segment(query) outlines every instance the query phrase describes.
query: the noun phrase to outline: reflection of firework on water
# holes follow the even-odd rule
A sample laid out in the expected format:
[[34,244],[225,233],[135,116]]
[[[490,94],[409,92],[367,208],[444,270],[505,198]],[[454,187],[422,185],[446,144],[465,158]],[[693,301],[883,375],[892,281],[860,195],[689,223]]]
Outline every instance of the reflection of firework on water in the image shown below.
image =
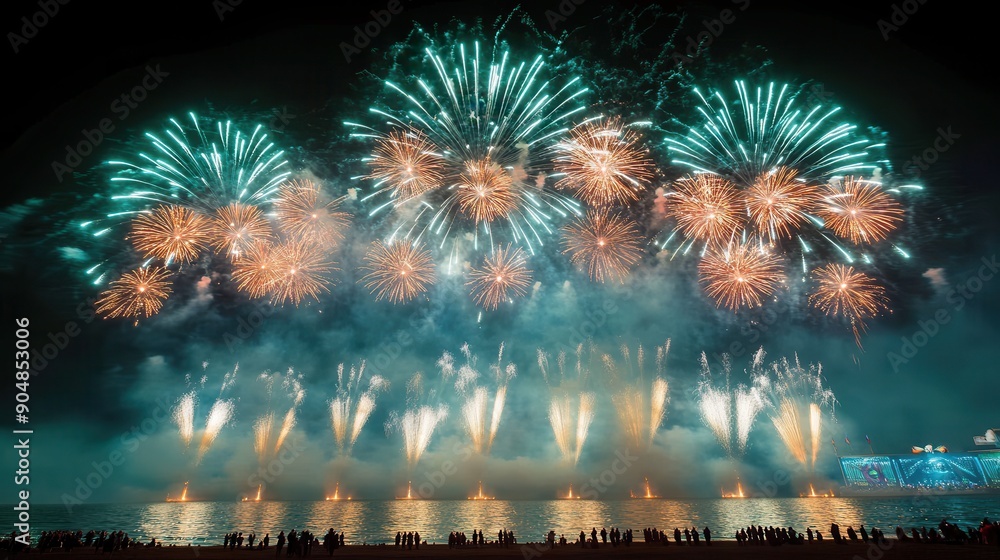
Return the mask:
[[322,190],[319,185],[307,180],[294,180],[282,185],[277,198],[274,202],[275,213],[282,231],[291,237],[301,241],[307,241],[317,246],[331,247],[343,239],[345,231],[349,225],[350,215],[344,212],[337,211],[343,199],[330,199]]
[[429,251],[404,240],[396,240],[388,245],[378,241],[372,244],[365,258],[365,265],[360,268],[368,273],[360,279],[375,297],[376,301],[386,298],[393,303],[405,303],[426,292],[434,280],[434,265]]
[[452,231],[473,231],[478,249],[480,234],[485,236],[490,247],[500,242],[511,242],[532,251],[534,243],[542,243],[542,235],[550,232],[552,219],[580,213],[578,202],[556,191],[546,178],[551,175],[554,146],[567,131],[570,119],[584,108],[575,100],[586,90],[576,89],[577,78],[557,90],[541,75],[544,64],[541,55],[529,64],[512,63],[508,53],[494,53],[492,62],[483,62],[478,42],[468,54],[464,45],[454,46],[446,58],[426,49],[427,58],[434,67],[434,80],[404,78],[415,85],[413,92],[396,83],[386,82],[387,88],[402,96],[404,107],[372,108],[371,112],[386,120],[391,129],[386,132],[353,122],[344,123],[358,131],[351,136],[375,139],[375,149],[368,161],[372,172],[362,178],[375,179],[374,191],[362,199],[388,196],[371,213],[391,208],[407,224],[401,224],[419,240],[427,234],[442,238],[430,244],[440,247]]
[[791,363],[785,358],[771,364],[770,369],[773,379],[764,381],[763,388],[769,392],[770,417],[781,440],[793,458],[804,466],[814,469],[821,445],[823,408],[833,408],[836,404],[835,396],[831,390],[823,386],[822,365],[811,363],[808,369],[803,367],[796,356]]
[[167,269],[156,267],[149,268],[140,268],[134,271],[125,273],[121,278],[112,282],[110,286],[95,303],[95,311],[107,318],[126,317],[133,317],[137,319],[142,315],[147,318],[157,313],[161,308],[165,299],[169,297],[172,291],[167,280],[171,275]]
[[456,376],[455,389],[463,397],[462,420],[471,444],[475,452],[483,454],[489,453],[499,428],[506,400],[507,386],[516,375],[516,366],[512,363],[503,364],[504,345],[501,343],[498,353],[497,361],[489,366],[492,379],[490,383],[496,386],[492,399],[490,399],[488,386],[484,386],[481,375],[477,368],[478,357],[473,355],[467,342],[460,348],[465,361],[456,372],[453,356],[446,351],[437,362],[445,379]]
[[397,204],[401,204],[430,190],[438,187],[442,181],[442,156],[433,152],[435,146],[420,132],[405,132],[400,130],[389,132],[378,140],[373,154],[369,160],[372,171],[368,178],[376,181],[374,186],[378,192],[391,192],[390,196]]
[[632,221],[622,216],[612,215],[602,211],[588,212],[585,218],[579,218],[565,228],[563,237],[564,253],[569,253],[571,262],[578,266],[586,268],[592,280],[602,282],[616,280],[623,283],[630,270],[641,258],[639,230]]
[[718,377],[713,377],[706,354],[701,354],[701,378],[698,385],[699,408],[703,419],[728,455],[735,458],[741,457],[746,451],[751,430],[758,414],[765,406],[763,390],[766,380],[762,373],[763,360],[765,355],[762,349],[753,355],[750,374],[753,385],[740,384],[733,390],[730,385],[731,375],[731,363],[728,355],[723,355],[722,374],[724,385],[718,383]]
[[194,415],[196,404],[196,393],[190,392],[181,397],[173,412],[173,418],[178,427],[179,434],[186,447],[189,446],[194,434]]
[[742,307],[760,307],[763,297],[771,295],[783,280],[782,268],[777,257],[767,251],[766,246],[751,240],[743,243],[733,242],[723,248],[709,250],[698,266],[701,283],[705,284],[705,292],[716,301],[717,306],[724,305],[734,311]]
[[133,220],[130,237],[136,249],[145,256],[164,260],[168,264],[176,261],[184,263],[193,261],[209,244],[209,221],[194,211],[180,206],[161,206],[150,212],[143,214]]
[[583,344],[576,351],[577,360],[575,374],[567,376],[565,368],[566,352],[560,352],[557,359],[559,379],[550,378],[548,355],[540,348],[537,353],[539,368],[550,390],[549,418],[557,445],[564,460],[575,466],[578,462],[594,416],[595,394],[583,391],[590,370],[583,363]]
[[859,330],[864,331],[866,327],[865,320],[879,315],[889,309],[884,289],[866,274],[855,271],[853,267],[836,264],[829,264],[813,272],[817,286],[809,297],[809,304],[830,316],[848,318],[857,336]]
[[676,181],[673,190],[665,194],[668,200],[667,213],[676,220],[678,230],[692,240],[712,244],[724,243],[731,239],[743,222],[738,192],[733,184],[718,176],[702,174]]
[[323,246],[307,240],[290,240],[273,248],[271,256],[275,267],[275,278],[269,290],[273,304],[282,305],[286,302],[291,302],[298,306],[305,297],[309,296],[318,301],[320,292],[328,293],[331,282],[328,274],[336,268]]
[[621,429],[625,434],[631,450],[644,451],[650,448],[663,420],[669,401],[669,387],[664,375],[665,362],[670,346],[669,339],[664,345],[656,347],[655,366],[651,382],[647,382],[645,367],[645,349],[640,345],[637,350],[635,366],[633,366],[630,349],[625,345],[620,346],[623,363],[628,369],[619,366],[610,355],[606,354],[602,356],[611,386],[612,400],[615,407]]
[[902,222],[903,210],[900,204],[883,191],[880,184],[847,176],[840,185],[829,185],[825,190],[823,200],[818,209],[817,214],[826,221],[826,226],[839,236],[855,244],[880,242],[885,239]]
[[389,387],[389,382],[383,377],[376,375],[368,379],[367,387],[361,389],[365,371],[365,363],[363,360],[359,368],[351,366],[345,379],[344,364],[339,364],[337,371],[337,396],[329,402],[330,406],[332,427],[339,454],[349,455],[354,444],[375,408],[377,393]]
[[213,405],[208,415],[199,448],[195,464],[200,464],[205,455],[216,439],[223,428],[230,422],[235,407],[233,401],[218,399]]
[[227,254],[234,260],[238,259],[254,241],[269,239],[272,235],[271,228],[264,215],[258,207],[245,204],[233,203],[217,210],[210,222],[209,231],[211,243],[218,252]]
[[605,120],[590,121],[574,128],[567,139],[556,145],[555,170],[561,177],[556,184],[557,188],[569,190],[586,203],[593,206],[631,203],[637,201],[653,176],[654,166],[647,151],[638,146],[639,138],[635,131],[622,124],[620,119],[613,118]]
[[466,284],[471,290],[471,294],[477,305],[489,310],[496,309],[502,302],[511,300],[515,297],[523,297],[527,292],[527,288],[531,282],[531,271],[527,267],[527,257],[520,248],[506,247],[498,247],[492,255],[486,256],[482,269],[473,269],[469,275],[470,279]]

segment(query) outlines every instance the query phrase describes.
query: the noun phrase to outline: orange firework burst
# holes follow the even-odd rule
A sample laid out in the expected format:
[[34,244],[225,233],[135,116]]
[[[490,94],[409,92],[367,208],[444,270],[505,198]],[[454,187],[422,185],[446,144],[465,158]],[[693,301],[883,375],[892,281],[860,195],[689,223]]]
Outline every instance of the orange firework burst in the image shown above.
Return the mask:
[[305,297],[309,296],[318,301],[320,292],[328,292],[331,282],[327,276],[335,267],[328,257],[324,247],[310,240],[297,239],[288,241],[277,246],[273,249],[272,259],[276,266],[274,283],[270,291],[273,304],[283,305],[287,300],[298,306]]
[[404,303],[425,292],[434,279],[434,266],[430,253],[421,247],[415,247],[412,243],[399,240],[387,246],[377,241],[373,244],[366,257],[366,265],[361,268],[369,273],[361,279],[378,301],[384,297],[394,303]]
[[639,137],[633,130],[626,130],[619,119],[609,119],[602,122],[591,122],[577,127],[570,132],[570,139],[558,146],[561,153],[555,160],[555,170],[565,175],[556,184],[557,188],[570,190],[583,201],[594,206],[633,202],[638,200],[642,190],[652,178],[654,167],[647,151],[637,147]]
[[277,255],[271,242],[266,240],[257,240],[249,244],[234,268],[233,276],[239,290],[247,292],[250,297],[255,298],[263,297],[268,294],[279,278]]
[[874,317],[889,309],[885,291],[874,279],[863,273],[855,271],[853,267],[839,264],[829,264],[813,272],[813,276],[819,285],[809,297],[809,304],[830,316],[843,316],[864,326],[863,320]]
[[793,231],[807,220],[806,213],[812,211],[817,201],[819,189],[796,179],[796,171],[788,168],[778,168],[772,172],[759,176],[745,194],[747,208],[750,220],[763,238],[772,240],[791,237]]
[[120,278],[112,282],[109,289],[102,293],[100,298],[95,303],[97,313],[102,314],[106,318],[151,316],[155,314],[161,309],[163,302],[172,292],[168,280],[170,273],[167,269],[158,267],[142,268],[126,273]]
[[610,215],[605,212],[593,212],[565,227],[563,236],[564,254],[569,253],[572,264],[585,267],[593,281],[617,280],[622,283],[632,267],[641,257],[638,229],[632,221],[620,216]]
[[391,190],[393,197],[399,204],[440,186],[442,182],[442,157],[434,151],[436,147],[422,133],[396,130],[379,139],[369,163],[373,172],[367,177],[377,181],[376,188]]
[[237,203],[233,203],[217,210],[210,222],[209,231],[212,244],[218,252],[224,252],[228,254],[234,259],[238,258],[254,240],[270,238],[271,234],[271,229],[262,212],[256,206]]
[[700,280],[706,284],[706,291],[716,302],[718,306],[724,305],[734,311],[742,307],[756,307],[761,305],[762,298],[773,293],[778,285],[783,281],[782,267],[778,258],[772,254],[765,251],[759,243],[750,241],[745,243],[731,243],[724,249],[715,249],[708,252],[699,264]]
[[491,222],[497,219],[506,218],[517,206],[515,193],[513,189],[511,176],[501,167],[488,158],[469,162],[466,167],[466,171],[460,176],[458,183],[457,199],[461,212],[467,217],[475,222]]
[[674,191],[666,194],[666,212],[676,219],[678,228],[686,235],[705,242],[716,244],[726,242],[741,225],[741,213],[740,196],[735,186],[726,180],[714,175],[701,174],[691,177],[687,177],[676,182]]
[[322,192],[319,185],[307,180],[296,180],[284,184],[274,205],[281,229],[289,235],[323,245],[334,245],[344,238],[344,232],[349,224],[350,214],[337,210],[344,199],[331,199]]
[[895,229],[902,220],[903,211],[899,203],[884,192],[878,183],[846,176],[840,187],[829,185],[826,194],[818,211],[819,216],[826,221],[826,225],[840,237],[848,239],[854,244],[873,243],[883,240]]
[[498,247],[493,255],[485,258],[483,269],[474,269],[470,274],[470,281],[466,283],[471,289],[471,293],[476,304],[488,310],[496,309],[501,302],[517,297],[524,296],[531,281],[531,272],[526,266],[527,258],[521,249],[508,247]]
[[201,251],[205,249],[208,243],[208,221],[193,210],[178,206],[161,206],[148,213],[137,217],[132,223],[131,238],[136,249],[148,257],[154,257],[169,261],[189,262],[195,259]]

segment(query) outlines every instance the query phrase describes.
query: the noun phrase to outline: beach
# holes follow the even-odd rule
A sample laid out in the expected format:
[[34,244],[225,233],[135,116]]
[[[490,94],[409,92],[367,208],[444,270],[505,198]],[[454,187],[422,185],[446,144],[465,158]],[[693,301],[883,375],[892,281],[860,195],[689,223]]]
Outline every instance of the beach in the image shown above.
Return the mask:
[[[420,549],[404,550],[391,545],[350,545],[336,550],[332,556],[339,559],[362,558],[395,559],[400,558],[472,558],[484,560],[498,559],[569,558],[585,557],[597,559],[624,558],[719,559],[761,559],[804,558],[820,560],[847,559],[883,560],[892,559],[936,560],[942,558],[983,559],[1000,557],[1000,546],[969,544],[963,545],[910,543],[889,539],[881,546],[859,542],[838,545],[832,541],[802,545],[764,546],[740,545],[734,541],[713,542],[709,547],[703,543],[697,546],[671,544],[665,547],[634,542],[630,547],[603,545],[597,549],[583,548],[578,545],[555,546],[551,550],[542,544],[517,544],[504,549],[493,546],[448,548],[446,544],[421,545]],[[134,548],[116,551],[108,557],[120,559],[153,560],[194,558],[199,560],[267,558],[276,558],[276,552],[273,546],[266,550],[229,550],[219,546],[166,546],[151,548]],[[37,552],[21,553],[12,558],[48,557],[66,559],[90,559],[107,556],[90,548],[80,548],[70,552],[54,551],[41,554]],[[313,550],[311,558],[328,557],[326,549],[318,548]],[[287,558],[283,549],[280,558]]]

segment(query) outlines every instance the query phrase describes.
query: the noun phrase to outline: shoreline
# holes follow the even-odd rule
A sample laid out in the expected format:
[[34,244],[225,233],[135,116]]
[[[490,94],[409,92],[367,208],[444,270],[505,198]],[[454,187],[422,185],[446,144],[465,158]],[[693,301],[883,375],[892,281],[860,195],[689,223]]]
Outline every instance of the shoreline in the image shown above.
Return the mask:
[[[850,559],[857,557],[865,559],[903,558],[912,559],[937,559],[943,557],[976,559],[997,558],[1000,551],[998,545],[900,542],[889,537],[884,544],[853,542],[838,544],[831,540],[800,545],[741,545],[734,541],[714,541],[710,544],[691,545],[670,543],[666,546],[635,541],[631,546],[602,544],[597,548],[585,548],[578,544],[556,545],[550,549],[545,544],[529,543],[500,547],[492,545],[449,548],[446,544],[424,544],[418,549],[404,549],[390,544],[368,545],[348,545],[334,551],[332,558],[405,558],[472,557],[487,560],[495,558],[519,558],[523,560],[553,557],[572,558],[583,556],[598,558],[631,558],[666,557],[679,559],[698,558],[736,558],[752,560],[779,558]],[[220,545],[204,546],[179,546],[137,547],[115,551],[108,557],[140,560],[179,559],[191,558],[208,560],[238,558],[287,558],[285,549],[279,557],[273,545],[263,550],[229,550]],[[92,547],[81,547],[71,551],[53,550],[42,554],[34,550],[28,553],[22,552],[7,558],[56,557],[71,560],[108,556]],[[310,558],[328,557],[327,550],[320,547],[313,549]]]

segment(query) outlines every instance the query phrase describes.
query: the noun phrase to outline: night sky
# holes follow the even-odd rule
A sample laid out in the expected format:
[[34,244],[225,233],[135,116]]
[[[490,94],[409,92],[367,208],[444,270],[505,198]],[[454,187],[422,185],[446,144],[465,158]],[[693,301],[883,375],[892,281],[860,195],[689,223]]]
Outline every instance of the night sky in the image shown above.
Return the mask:
[[[880,453],[906,453],[913,444],[969,450],[973,437],[998,424],[996,348],[1000,290],[992,279],[1000,240],[995,214],[996,106],[988,88],[991,29],[986,16],[943,2],[869,2],[863,10],[827,4],[783,9],[757,0],[644,7],[540,0],[515,11],[514,4],[411,1],[347,61],[343,47],[385,2],[321,8],[308,3],[207,0],[180,7],[171,3],[67,3],[29,38],[20,19],[42,10],[38,2],[7,2],[1,21],[8,35],[2,168],[6,177],[0,198],[0,277],[7,340],[14,337],[14,317],[30,317],[33,347],[64,341],[54,358],[36,362],[31,380],[32,494],[34,501],[58,503],[114,452],[125,460],[88,499],[92,502],[159,500],[186,478],[206,497],[229,499],[245,494],[257,465],[249,431],[268,401],[258,374],[294,371],[306,392],[293,436],[300,454],[271,485],[271,497],[312,500],[341,479],[366,497],[389,498],[408,478],[399,437],[382,429],[391,412],[404,408],[406,380],[416,371],[436,380],[435,361],[467,342],[483,364],[493,361],[501,341],[518,371],[492,455],[460,469],[438,496],[461,497],[484,475],[503,498],[549,498],[570,480],[584,480],[611,465],[620,444],[601,364],[594,363],[589,389],[600,395],[596,418],[575,473],[560,464],[546,415],[545,387],[534,360],[537,347],[556,355],[590,335],[601,353],[617,353],[620,344],[649,349],[672,340],[666,371],[671,403],[653,447],[621,481],[620,496],[648,475],[665,496],[713,496],[733,479],[733,467],[699,417],[695,397],[701,357],[733,353],[733,382],[745,382],[749,356],[762,346],[770,361],[785,357],[822,365],[825,381],[839,402],[827,427],[817,478],[839,479],[830,439],[844,452],[867,452],[866,434]],[[906,260],[883,247],[875,270],[886,285],[894,313],[871,321],[860,349],[848,327],[806,311],[804,292],[793,287],[778,303],[738,315],[717,307],[697,286],[696,261],[657,253],[652,245],[624,285],[592,283],[552,247],[531,262],[537,283],[527,297],[480,320],[458,277],[441,281],[424,301],[401,306],[371,300],[356,271],[368,242],[381,232],[361,202],[348,203],[355,225],[340,252],[336,286],[318,302],[274,309],[236,294],[219,275],[186,274],[161,314],[134,327],[130,321],[94,319],[89,306],[99,291],[84,270],[128,244],[80,236],[78,223],[109,209],[107,161],[146,149],[142,135],[192,111],[205,118],[263,123],[287,154],[296,175],[319,178],[338,194],[367,186],[355,179],[369,147],[349,138],[343,120],[371,122],[366,109],[386,94],[378,80],[390,72],[428,73],[425,65],[393,62],[393,45],[407,41],[418,50],[420,33],[468,32],[480,18],[486,45],[512,12],[502,38],[525,59],[556,49],[589,88],[591,106],[655,124],[644,136],[658,162],[658,187],[683,173],[671,167],[662,139],[695,119],[688,83],[733,93],[732,80],[804,84],[821,102],[841,106],[853,122],[886,132],[894,182],[918,182],[926,189],[907,196],[907,218],[893,239],[912,255]],[[334,395],[336,366],[364,361],[391,381],[348,461],[336,461],[327,403]],[[237,400],[235,418],[196,469],[170,421],[141,423],[160,416],[205,375],[197,421],[200,425],[225,376],[238,363],[237,381],[225,396]],[[792,464],[764,413],[759,416],[741,472],[745,480],[765,480]],[[650,78],[728,8],[734,17],[700,53],[681,83]],[[458,400],[444,391],[451,412],[412,477],[434,470],[463,444]],[[52,166],[105,118],[114,126],[71,173],[58,173]],[[667,226],[652,215],[652,192],[636,211],[646,239],[660,239]],[[114,101],[153,72],[158,82],[134,108]],[[944,134],[952,139],[925,169],[911,163]],[[276,387],[270,405],[282,415],[288,397]],[[14,426],[12,383],[6,387],[7,425]],[[888,26],[903,7],[913,12],[895,29]],[[13,449],[4,445],[3,465],[15,465]],[[921,329],[921,349],[906,348]]]

